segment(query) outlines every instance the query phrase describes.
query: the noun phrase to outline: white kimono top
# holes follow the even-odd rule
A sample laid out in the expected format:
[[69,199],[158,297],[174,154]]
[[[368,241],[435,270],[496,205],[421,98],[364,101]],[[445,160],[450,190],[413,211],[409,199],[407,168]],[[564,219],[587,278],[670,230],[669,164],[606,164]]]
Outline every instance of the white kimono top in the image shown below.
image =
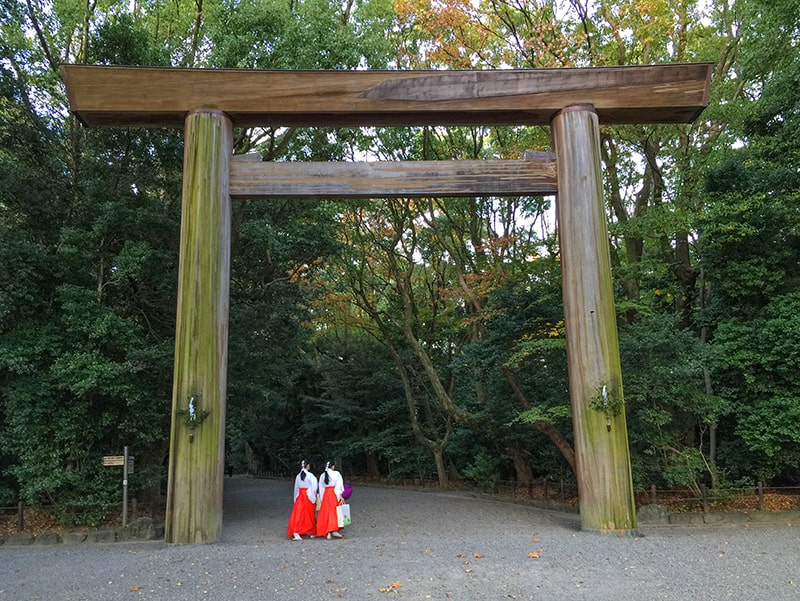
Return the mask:
[[[329,468],[320,475],[319,480],[320,498],[324,495],[326,489],[332,489],[337,499],[339,501],[344,490],[344,484],[342,475],[338,471]],[[326,485],[324,479],[326,471],[329,475],[330,483]]]
[[308,498],[312,503],[316,502],[318,487],[317,478],[312,473],[307,470],[303,469],[301,473],[305,473],[305,479],[302,479],[300,473],[296,476],[294,490],[294,495],[293,499],[296,500],[299,494],[301,489],[305,489]]

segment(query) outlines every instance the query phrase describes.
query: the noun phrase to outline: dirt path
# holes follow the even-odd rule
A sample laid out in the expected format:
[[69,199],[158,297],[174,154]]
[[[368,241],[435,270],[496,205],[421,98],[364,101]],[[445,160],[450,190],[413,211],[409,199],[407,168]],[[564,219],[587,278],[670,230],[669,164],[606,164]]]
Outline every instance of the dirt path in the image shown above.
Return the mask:
[[214,544],[169,546],[159,542],[95,545],[0,548],[0,600],[95,601],[131,600],[170,601],[209,599],[215,601],[365,599],[451,599],[468,600],[521,599],[547,601],[707,600],[746,599],[771,601],[800,598],[800,530],[787,525],[744,528],[674,528],[645,530],[640,538],[619,538],[580,531],[577,516],[544,511],[530,507],[464,495],[358,487],[351,498],[353,521],[342,540],[315,539],[292,542],[284,536],[291,502],[291,482],[238,478],[226,480],[223,541]]

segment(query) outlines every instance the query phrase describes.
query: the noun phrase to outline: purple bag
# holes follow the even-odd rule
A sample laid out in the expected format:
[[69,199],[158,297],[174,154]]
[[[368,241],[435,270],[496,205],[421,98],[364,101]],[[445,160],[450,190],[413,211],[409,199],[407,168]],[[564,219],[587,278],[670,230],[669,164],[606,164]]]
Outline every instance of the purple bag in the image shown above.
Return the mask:
[[353,487],[348,484],[344,484],[343,487],[343,491],[342,496],[345,500],[349,499],[353,491]]

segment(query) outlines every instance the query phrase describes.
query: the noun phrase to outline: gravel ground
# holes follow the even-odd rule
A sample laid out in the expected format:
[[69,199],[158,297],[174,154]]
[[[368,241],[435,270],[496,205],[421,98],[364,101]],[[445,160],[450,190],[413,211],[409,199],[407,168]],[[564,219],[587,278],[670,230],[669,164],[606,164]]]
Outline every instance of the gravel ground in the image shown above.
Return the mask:
[[168,545],[158,542],[10,547],[0,547],[0,601],[109,601],[117,599],[159,601],[243,601],[273,599],[296,601],[339,599],[415,599],[580,601],[701,600],[743,599],[771,601],[800,598],[800,529],[789,525],[642,529],[640,538],[624,538],[580,531],[578,517],[464,494],[408,491],[358,486],[350,501],[353,519],[342,540],[308,539],[294,543],[284,536],[291,503],[292,483],[239,477],[226,480],[223,541],[207,545]]

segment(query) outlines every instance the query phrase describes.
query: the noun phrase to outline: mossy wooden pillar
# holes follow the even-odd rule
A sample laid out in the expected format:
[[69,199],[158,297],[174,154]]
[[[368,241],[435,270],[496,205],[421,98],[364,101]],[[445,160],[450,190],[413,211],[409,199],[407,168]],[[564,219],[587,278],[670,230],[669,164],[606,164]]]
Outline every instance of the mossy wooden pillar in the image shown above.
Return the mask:
[[165,533],[167,543],[207,543],[217,541],[221,536],[227,365],[231,217],[229,187],[229,167],[232,150],[232,123],[222,111],[201,109],[190,112],[186,118],[183,174],[181,232],[171,437]]
[[635,534],[636,521],[613,292],[605,209],[603,201],[598,117],[591,105],[574,105],[561,110],[553,117],[551,125],[558,172],[557,214],[561,256],[570,395],[573,419],[581,523],[583,530]]

